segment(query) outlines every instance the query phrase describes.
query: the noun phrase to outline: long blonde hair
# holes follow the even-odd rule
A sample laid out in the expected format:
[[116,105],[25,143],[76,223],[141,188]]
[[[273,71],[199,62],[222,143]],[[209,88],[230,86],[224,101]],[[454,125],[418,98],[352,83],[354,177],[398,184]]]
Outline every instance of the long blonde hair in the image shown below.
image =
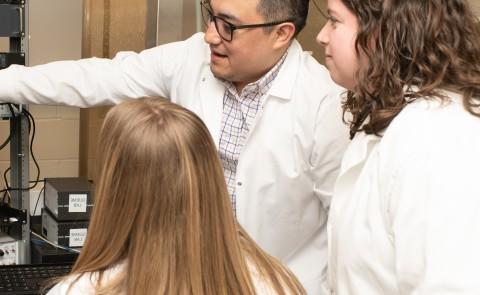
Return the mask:
[[[100,134],[99,180],[96,186],[95,203],[86,241],[72,272],[77,278],[88,273],[98,274],[96,294],[206,294],[255,294],[255,288],[251,276],[251,269],[255,270],[262,281],[274,288],[278,294],[305,294],[304,290],[295,277],[277,261],[261,250],[235,222],[216,148],[206,127],[195,114],[179,106],[160,98],[144,98],[125,102],[111,109],[107,115]],[[125,261],[125,268],[112,280],[104,280],[104,271]]]

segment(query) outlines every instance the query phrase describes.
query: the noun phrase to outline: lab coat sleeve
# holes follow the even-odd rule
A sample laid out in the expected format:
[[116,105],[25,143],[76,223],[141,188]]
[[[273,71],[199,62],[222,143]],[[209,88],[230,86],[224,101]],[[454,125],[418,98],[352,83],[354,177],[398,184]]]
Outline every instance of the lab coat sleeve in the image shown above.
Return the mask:
[[147,96],[163,96],[169,98],[170,90],[175,77],[181,73],[191,51],[190,44],[198,41],[199,36],[195,36],[185,41],[172,43],[146,50],[138,54],[133,52],[120,52],[112,59],[91,58],[74,61],[62,61],[31,67],[13,65],[6,69],[0,71],[0,101],[25,104],[58,104],[81,107],[116,104],[125,99]]
[[329,208],[335,182],[339,172],[342,157],[349,143],[349,132],[348,126],[342,121],[342,111],[341,104],[342,96],[345,90],[335,85],[331,85],[331,91],[324,97],[318,99],[322,99],[317,115],[314,134],[314,142],[311,162],[314,178],[314,192],[321,202],[325,209]]
[[[424,132],[420,131],[418,136],[402,144],[409,152],[407,157],[402,157],[402,151],[397,152],[402,162],[389,168],[397,167],[390,178],[388,201],[389,231],[395,254],[395,264],[399,290],[398,294],[447,295],[455,295],[480,294],[479,268],[480,264],[480,196],[479,174],[480,160],[480,119],[462,120],[468,124],[455,124],[455,113],[440,120],[425,117],[426,121],[431,120]],[[413,125],[408,132],[412,133],[415,129]]]

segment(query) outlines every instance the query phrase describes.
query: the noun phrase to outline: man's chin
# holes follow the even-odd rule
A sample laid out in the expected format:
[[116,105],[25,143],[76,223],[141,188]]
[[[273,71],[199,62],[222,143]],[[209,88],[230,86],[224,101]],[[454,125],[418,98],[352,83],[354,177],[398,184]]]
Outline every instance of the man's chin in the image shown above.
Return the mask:
[[214,66],[210,66],[211,71],[214,77],[218,79],[225,80],[229,81],[228,75],[217,70],[216,70]]

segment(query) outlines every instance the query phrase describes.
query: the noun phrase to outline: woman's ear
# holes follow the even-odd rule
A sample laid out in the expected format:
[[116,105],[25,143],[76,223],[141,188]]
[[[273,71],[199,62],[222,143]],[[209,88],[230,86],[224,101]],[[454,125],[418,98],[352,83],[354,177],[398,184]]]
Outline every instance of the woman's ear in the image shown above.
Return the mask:
[[286,46],[290,43],[292,39],[295,34],[295,25],[291,22],[284,22],[286,23],[278,24],[274,32],[275,34],[275,46],[274,44],[275,49],[281,48]]

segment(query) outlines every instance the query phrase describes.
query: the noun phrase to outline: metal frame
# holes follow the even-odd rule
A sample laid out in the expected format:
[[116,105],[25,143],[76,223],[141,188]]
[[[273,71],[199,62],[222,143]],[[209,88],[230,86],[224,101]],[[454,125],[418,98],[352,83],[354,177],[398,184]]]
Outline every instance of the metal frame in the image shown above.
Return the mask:
[[[146,0],[147,9],[146,24],[146,29],[145,48],[149,48],[166,43],[182,40],[189,37],[192,33],[202,31],[203,27],[201,12],[200,0]],[[194,18],[194,31],[189,30],[185,31],[183,29],[184,22],[190,19],[183,14],[185,6]]]
[[[23,114],[10,119],[10,131],[11,135],[10,150],[10,161],[11,171],[10,175],[11,183],[11,187],[16,188],[28,188],[30,184],[29,183],[29,143],[28,118]],[[30,225],[29,212],[25,223],[21,224],[21,232],[11,232],[12,237],[17,240],[23,240],[25,245],[24,261],[20,261],[23,263],[30,263]],[[29,190],[16,190],[11,191],[13,207],[30,212]]]
[[[10,119],[10,132],[11,136],[10,147],[10,161],[11,171],[10,175],[11,187],[16,188],[28,188],[30,184],[29,179],[29,121],[27,116],[22,113]],[[12,199],[12,204],[14,208],[25,210],[27,214],[26,222],[21,225],[21,230],[17,232],[13,231],[11,234],[14,239],[23,241],[25,254],[20,256],[20,263],[30,263],[30,213],[29,190],[15,190],[11,191]],[[10,38],[10,52],[22,53],[25,57],[25,64],[28,65],[29,61],[28,53],[29,45],[28,37],[29,11],[28,0],[23,0],[21,3],[23,22],[23,31],[20,37]],[[27,109],[27,105],[23,105],[23,108]]]
[[157,37],[157,22],[159,7],[159,0],[147,0],[146,4],[147,6],[146,24],[145,41],[145,47],[146,49],[154,47],[158,44]]

